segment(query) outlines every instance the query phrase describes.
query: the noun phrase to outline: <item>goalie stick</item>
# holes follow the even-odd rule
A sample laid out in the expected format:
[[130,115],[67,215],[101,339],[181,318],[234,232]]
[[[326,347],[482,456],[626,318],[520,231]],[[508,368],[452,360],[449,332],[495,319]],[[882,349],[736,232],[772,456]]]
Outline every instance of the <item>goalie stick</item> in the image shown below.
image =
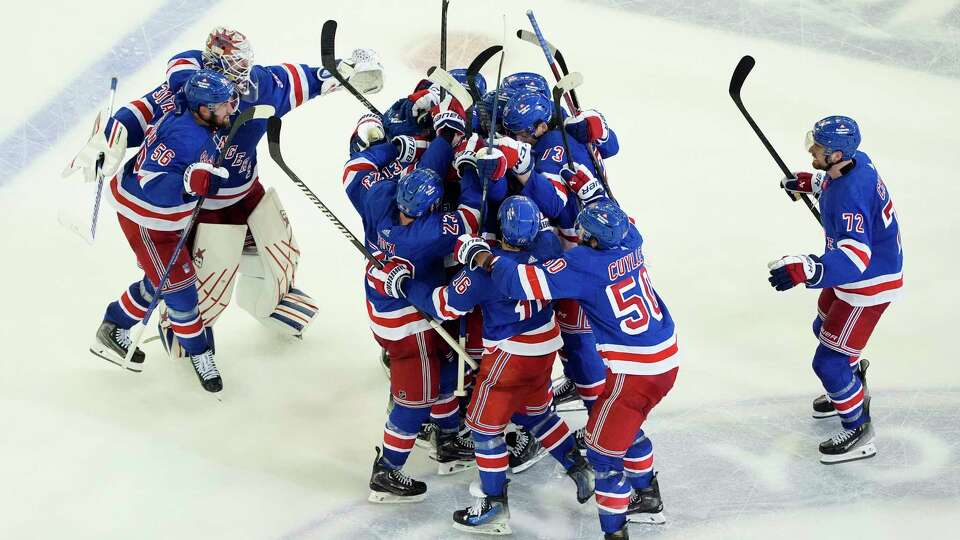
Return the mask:
[[[272,117],[268,120],[267,134],[269,153],[271,157],[283,171],[318,209],[326,216],[348,241],[352,243],[370,263],[379,268],[383,268],[383,262],[374,257],[370,252],[296,174],[286,163],[283,157],[280,146],[280,134],[282,126],[282,120],[278,117]],[[438,322],[411,303],[416,310],[457,354],[475,369],[477,365],[458,344],[441,326]]]
[[383,113],[379,110],[340,73],[337,68],[337,61],[335,55],[335,40],[337,28],[337,22],[331,19],[326,21],[322,27],[321,36],[321,58],[322,66],[336,78],[344,88],[345,88],[352,94],[371,112],[383,118]]
[[[155,292],[142,320],[142,323],[123,360],[122,367],[126,369],[134,353],[142,340],[144,332],[155,309],[161,299],[163,289],[169,278],[172,267],[179,256],[187,240],[207,197],[205,195],[198,198],[188,221],[165,268]],[[239,115],[232,125],[224,143],[221,146],[214,167],[220,167],[229,148],[239,128],[247,122],[256,119],[265,119],[272,116],[275,112],[274,107],[269,105],[257,105],[247,109]]]
[[[746,120],[783,173],[788,178],[794,178],[793,174],[785,164],[745,107],[742,101],[741,92],[742,87],[747,77],[755,65],[755,60],[752,56],[746,55],[741,58],[732,75],[729,87],[730,96]],[[796,193],[784,190],[794,201],[802,199],[817,221],[821,224],[821,215],[806,193]]]

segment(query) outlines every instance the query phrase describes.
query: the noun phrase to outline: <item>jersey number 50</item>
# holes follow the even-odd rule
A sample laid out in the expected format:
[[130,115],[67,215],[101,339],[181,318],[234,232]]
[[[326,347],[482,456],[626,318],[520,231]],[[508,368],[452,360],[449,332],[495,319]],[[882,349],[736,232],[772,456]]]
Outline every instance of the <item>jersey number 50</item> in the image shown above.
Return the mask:
[[637,279],[632,275],[616,283],[606,286],[606,293],[616,318],[621,319],[619,323],[621,330],[630,335],[637,335],[646,331],[651,319],[662,320],[662,312],[654,294],[650,278],[645,267],[641,267],[639,274],[640,287],[638,287]]

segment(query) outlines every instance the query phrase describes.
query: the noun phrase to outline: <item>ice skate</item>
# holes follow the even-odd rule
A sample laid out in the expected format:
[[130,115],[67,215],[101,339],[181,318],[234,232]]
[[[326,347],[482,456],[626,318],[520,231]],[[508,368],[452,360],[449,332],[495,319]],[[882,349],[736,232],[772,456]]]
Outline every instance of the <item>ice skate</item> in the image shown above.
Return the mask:
[[[838,414],[833,404],[824,393],[813,400],[812,407],[812,417],[819,419],[832,417]],[[859,361],[859,373],[865,396],[869,395],[866,378],[866,372],[869,366],[869,361],[864,358]]]
[[[117,365],[124,366],[124,359],[132,343],[130,330],[117,327],[113,322],[103,321],[97,331],[94,343],[90,346],[90,351],[97,356]],[[130,361],[125,367],[131,371],[142,372],[145,355],[138,347],[134,353]]]
[[863,459],[875,456],[877,452],[874,442],[874,433],[871,423],[869,421],[853,429],[845,429],[819,445],[820,461],[825,464],[833,464]]
[[376,455],[369,484],[371,490],[367,500],[374,503],[409,503],[423,501],[427,488],[426,483],[409,478],[399,469],[393,470],[386,467],[381,461],[381,449],[376,446]]
[[586,433],[585,435],[586,427],[581,427],[574,432],[575,441],[575,445],[578,450],[581,454],[585,456],[587,451],[587,447],[585,439]]
[[502,496],[488,496],[482,493],[478,485],[474,482],[471,486],[471,491],[477,498],[473,506],[460,510],[455,511],[453,515],[453,528],[476,534],[499,535],[507,535],[512,533],[509,523],[510,516],[507,495],[507,488],[505,484]]
[[476,467],[475,448],[473,442],[469,437],[465,437],[458,434],[445,434],[441,433],[437,435],[436,449],[430,453],[430,457],[438,462],[438,475],[450,475]]
[[628,522],[652,524],[661,524],[665,523],[665,518],[663,515],[663,506],[658,484],[657,476],[655,472],[649,487],[638,490],[635,490],[629,502],[627,513],[627,518]]
[[202,386],[206,391],[214,393],[222,391],[223,386],[222,379],[218,370],[214,362],[214,354],[211,348],[200,354],[191,356],[191,361],[198,378]]
[[629,540],[629,536],[628,531],[627,524],[623,524],[625,525],[619,530],[611,533],[606,533],[604,536],[604,540]]
[[592,498],[594,494],[595,476],[593,469],[575,447],[570,450],[567,457],[574,459],[574,464],[565,473],[575,482],[577,489],[577,499],[580,504],[584,504]]
[[509,464],[512,473],[517,474],[523,472],[531,467],[546,456],[547,452],[533,435],[520,427],[513,433],[508,433],[506,437],[506,441],[509,447]]
[[575,383],[569,378],[564,376],[553,381],[551,389],[553,396],[553,404],[558,412],[565,412],[569,411],[582,410],[583,406],[579,399],[579,394],[577,391]]
[[415,444],[419,447],[431,450],[436,449],[437,440],[437,436],[439,429],[436,423],[429,421],[421,425]]

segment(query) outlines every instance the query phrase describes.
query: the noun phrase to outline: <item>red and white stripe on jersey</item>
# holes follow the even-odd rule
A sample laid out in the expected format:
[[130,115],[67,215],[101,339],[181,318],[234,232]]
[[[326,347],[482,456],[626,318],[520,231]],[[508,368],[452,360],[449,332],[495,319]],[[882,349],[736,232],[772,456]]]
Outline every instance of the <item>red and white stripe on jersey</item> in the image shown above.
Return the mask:
[[435,310],[444,320],[449,320],[458,318],[466,314],[468,312],[458,310],[449,304],[448,300],[447,287],[437,287],[432,294],[432,298]]
[[542,300],[552,300],[552,295],[546,277],[542,269],[538,267],[529,265],[518,265],[517,270],[521,284],[527,299],[533,300],[537,299]]
[[491,351],[496,348],[512,354],[527,356],[537,356],[546,355],[561,349],[563,345],[559,326],[556,321],[555,316],[551,316],[550,320],[542,326],[515,336],[499,341],[483,338],[483,344],[486,350]]
[[147,100],[140,98],[123,106],[132,113],[137,120],[142,131],[146,132],[149,124],[152,120],[154,116],[154,112],[150,103]]
[[570,436],[569,428],[563,419],[554,414],[553,425],[546,430],[543,434],[538,436],[538,440],[542,446],[548,451],[552,450]]
[[137,320],[142,320],[146,313],[147,306],[140,305],[130,294],[128,289],[121,296],[119,302],[120,306],[125,313],[130,317]]
[[475,234],[480,228],[479,224],[480,218],[480,213],[477,209],[464,205],[460,205],[457,210],[457,214],[465,228],[464,234]]
[[370,320],[370,327],[374,334],[384,339],[396,341],[408,336],[413,335],[431,328],[429,324],[417,311],[412,305],[401,309],[388,312],[379,312],[368,299],[367,309]]
[[302,65],[286,63],[281,65],[287,74],[289,82],[289,101],[291,110],[304,103],[309,97],[309,87],[307,77]]
[[674,333],[667,339],[657,344],[648,346],[635,346],[597,343],[597,348],[606,365],[614,373],[621,373],[631,375],[656,375],[668,372],[672,369],[678,367],[680,358],[676,334]]
[[174,332],[178,337],[186,339],[199,336],[203,331],[203,323],[198,313],[192,320],[183,322],[168,318],[168,320]]
[[489,454],[475,453],[477,467],[480,471],[487,472],[498,472],[507,471],[509,464],[509,457],[507,451],[496,454]]
[[603,392],[605,385],[607,379],[604,378],[591,384],[586,384],[574,383],[579,396],[584,401],[596,401]]
[[417,435],[413,434],[409,435],[400,433],[385,427],[384,432],[383,441],[384,447],[397,452],[404,453],[409,453],[412,449],[416,441]]
[[199,61],[192,58],[174,58],[169,61],[167,66],[166,75],[168,83],[169,84],[171,75],[177,72],[187,70],[193,71],[201,68]]
[[626,456],[623,458],[624,466],[624,470],[628,473],[639,475],[650,473],[653,469],[653,451],[644,456],[638,457],[630,457]]
[[259,184],[259,178],[257,169],[255,166],[253,173],[248,181],[241,185],[233,187],[221,187],[216,194],[207,196],[204,200],[203,209],[208,210],[217,210],[231,206],[241,200]]
[[861,384],[860,390],[853,395],[845,399],[839,400],[830,399],[839,414],[845,414],[852,411],[863,404],[864,400],[864,390]]
[[568,203],[567,187],[561,176],[553,173],[543,173],[543,175],[550,183],[553,187],[557,196],[562,202],[562,206],[564,206]]
[[851,260],[861,273],[865,271],[870,262],[871,254],[871,250],[869,246],[865,244],[849,238],[841,239],[837,244],[838,248]]
[[[149,229],[161,231],[177,231],[185,228],[194,207],[194,203],[187,203],[172,207],[158,207],[141,200],[124,190],[117,176],[111,178],[108,199],[120,214],[141,226]],[[160,274],[162,275],[162,266]]]
[[893,301],[899,296],[903,285],[903,276],[902,271],[894,274],[887,274],[864,280],[833,287],[837,298],[845,301],[851,305],[863,307],[877,305]]
[[342,177],[342,182],[345,189],[350,187],[359,174],[369,171],[377,171],[377,166],[372,162],[367,159],[360,157],[352,159],[346,163]]
[[431,418],[438,419],[447,418],[459,412],[459,400],[452,394],[446,397],[441,397],[431,408],[430,414]]
[[624,494],[605,492],[596,489],[595,494],[596,504],[601,513],[616,514],[621,514],[625,513],[629,505],[629,501],[631,494],[629,491]]

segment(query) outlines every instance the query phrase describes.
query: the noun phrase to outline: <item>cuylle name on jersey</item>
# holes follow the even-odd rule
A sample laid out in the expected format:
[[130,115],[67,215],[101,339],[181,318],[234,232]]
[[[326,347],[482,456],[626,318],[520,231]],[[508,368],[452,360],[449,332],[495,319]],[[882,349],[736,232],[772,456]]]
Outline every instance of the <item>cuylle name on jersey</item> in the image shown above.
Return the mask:
[[611,281],[616,281],[621,277],[626,276],[642,266],[644,263],[644,259],[641,248],[639,247],[632,252],[612,262],[608,266],[608,276]]

